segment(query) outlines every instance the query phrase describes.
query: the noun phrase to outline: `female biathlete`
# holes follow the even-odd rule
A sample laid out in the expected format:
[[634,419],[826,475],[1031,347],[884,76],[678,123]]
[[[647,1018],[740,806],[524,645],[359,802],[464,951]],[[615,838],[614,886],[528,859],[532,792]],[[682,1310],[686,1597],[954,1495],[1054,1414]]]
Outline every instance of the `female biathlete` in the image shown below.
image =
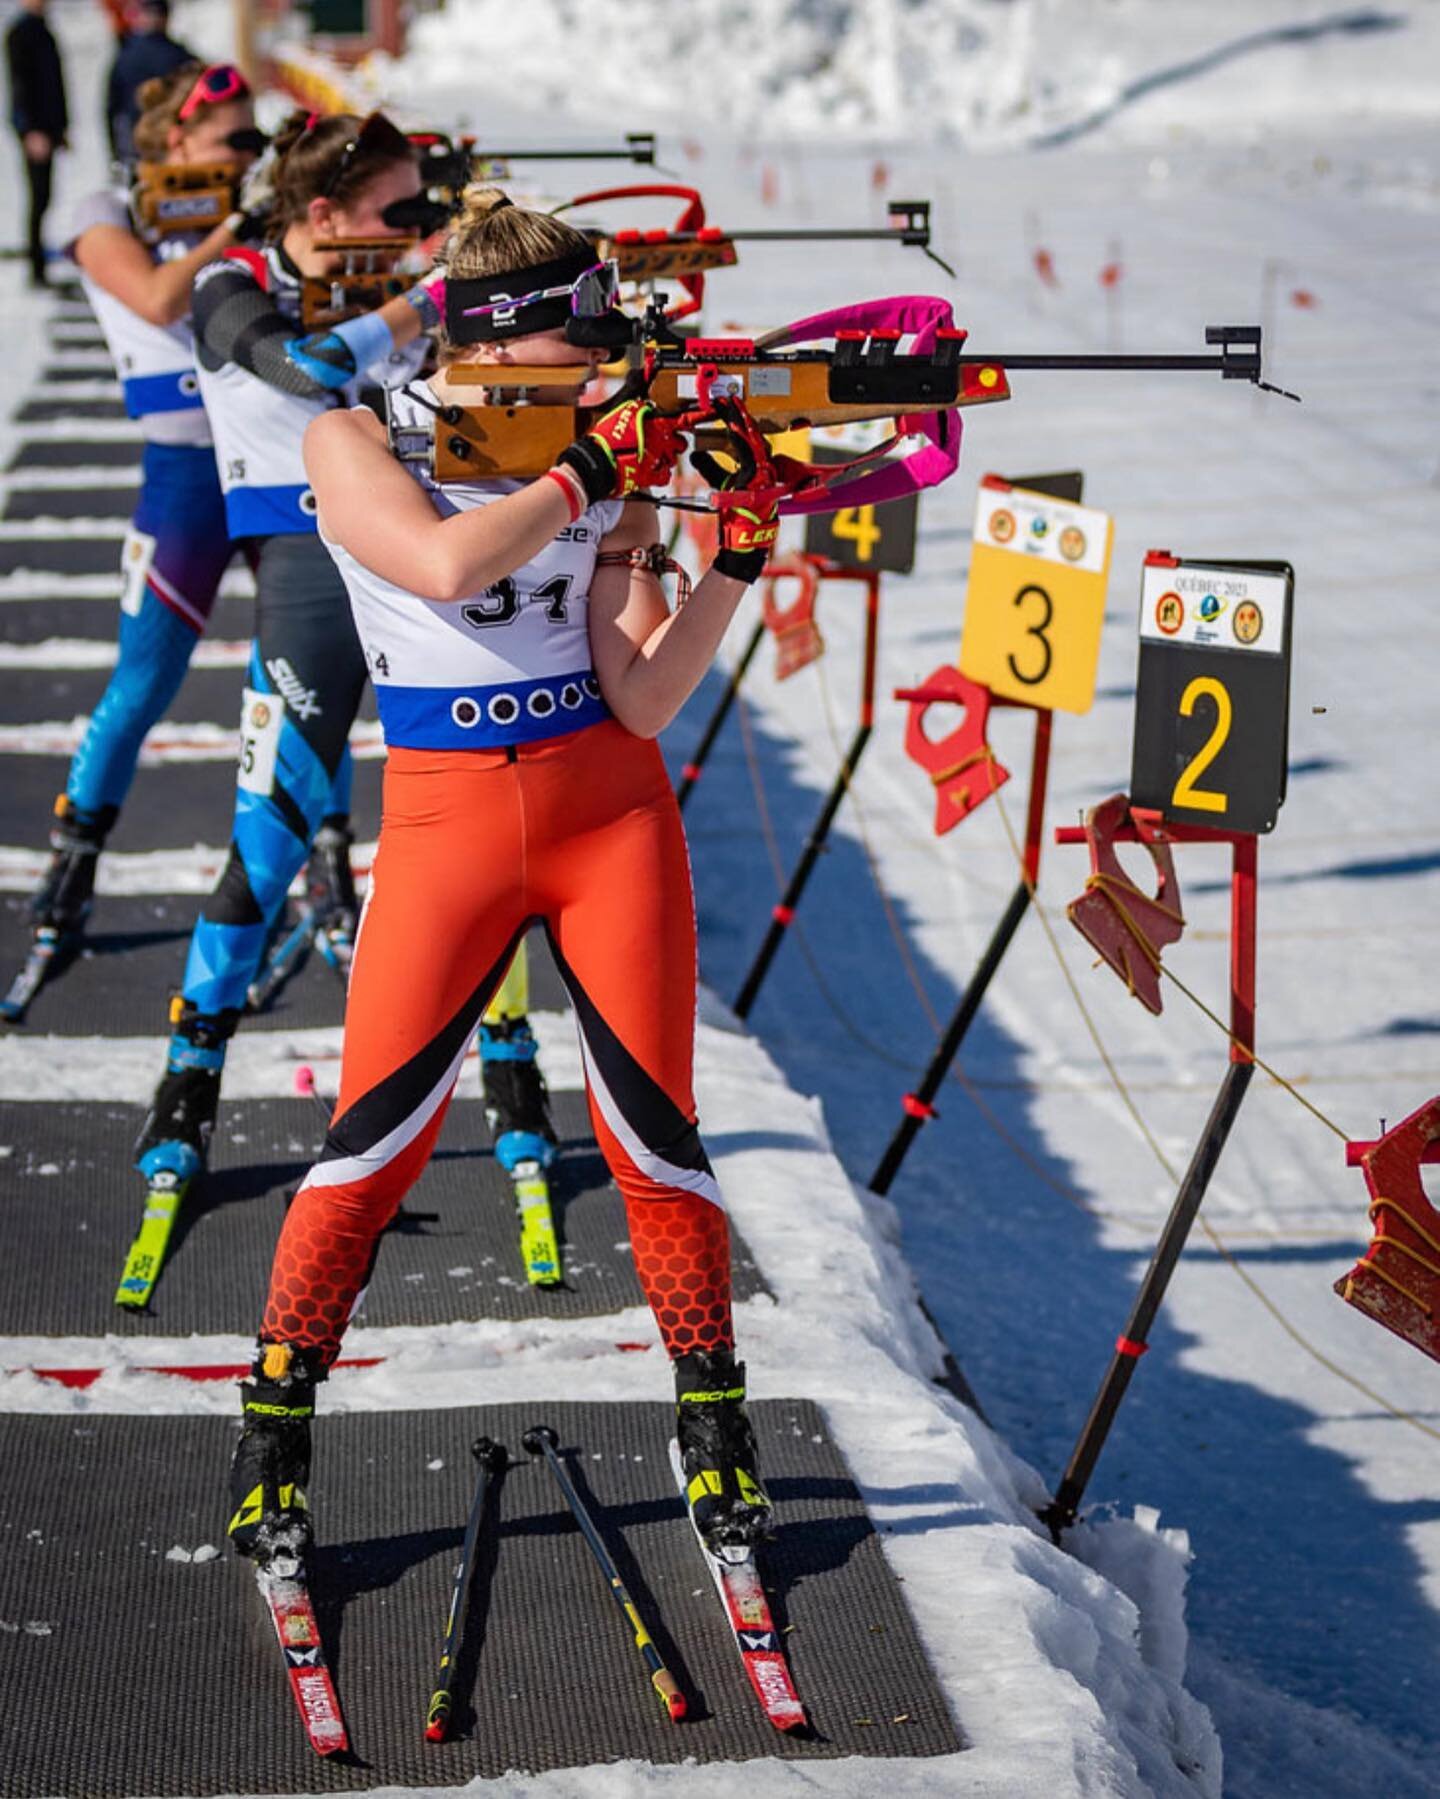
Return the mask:
[[[231,553],[209,426],[198,389],[188,315],[196,272],[231,248],[248,221],[238,210],[207,235],[150,236],[138,225],[125,192],[105,189],[79,204],[68,247],[121,378],[125,405],[144,437],[141,493],[122,553],[123,578],[117,665],[70,766],[65,792],[56,800],[51,863],[31,903],[34,926],[54,946],[80,932],[91,907],[97,860],[131,785],[142,740],[176,695]],[[135,142],[141,157],[152,163],[224,165],[239,174],[264,142],[254,128],[249,89],[235,68],[190,64],[143,86]]]
[[[352,969],[339,1097],[321,1156],[293,1200],[280,1236],[232,1474],[231,1541],[260,1560],[305,1552],[313,1391],[334,1360],[386,1226],[429,1158],[471,1034],[523,931],[543,922],[579,1019],[592,1125],[627,1208],[635,1264],[677,1376],[678,1430],[693,1517],[712,1547],[750,1543],[770,1522],[733,1346],[728,1230],[718,1187],[698,1134],[691,1080],[696,1003],[695,919],[684,834],[655,738],[704,675],[747,583],[757,578],[775,534],[774,512],[726,512],[717,561],[672,617],[659,584],[656,509],[638,490],[668,482],[681,441],[647,403],[633,397],[612,408],[539,479],[436,487],[391,458],[379,420],[362,411],[329,413],[306,432],[306,465],[374,676],[388,750],[380,841]],[[448,356],[495,367],[499,389],[505,364],[578,365],[575,389],[542,390],[573,404],[587,363],[628,332],[613,307],[614,273],[573,228],[482,189],[470,196],[444,256]],[[475,396],[449,379],[449,362],[430,384],[390,395],[395,423],[423,424],[438,405]]]
[[339,573],[316,533],[315,505],[303,467],[300,441],[315,416],[357,399],[362,380],[381,385],[414,375],[426,345],[416,341],[440,322],[431,280],[329,330],[308,334],[299,319],[303,279],[331,275],[339,265],[336,240],[406,236],[420,182],[410,140],[383,116],[294,114],[277,138],[272,241],[262,249],[236,248],[201,271],[192,297],[200,389],[213,431],[229,535],[247,546],[256,570],[257,622],[243,717],[236,811],[228,861],[194,928],[181,992],[171,1006],[172,1035],[165,1069],[134,1153],[142,1175],[187,1181],[203,1163],[214,1121],[225,1053],[286,892],[318,833],[338,883],[348,883],[348,734],[365,684],[366,668]]

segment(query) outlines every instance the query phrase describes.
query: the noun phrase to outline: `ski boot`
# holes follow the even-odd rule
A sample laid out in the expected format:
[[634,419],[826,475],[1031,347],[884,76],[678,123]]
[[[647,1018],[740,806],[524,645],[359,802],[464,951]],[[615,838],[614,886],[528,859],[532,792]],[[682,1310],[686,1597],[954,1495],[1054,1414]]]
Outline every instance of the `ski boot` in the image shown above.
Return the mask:
[[542,1173],[552,1165],[558,1153],[556,1136],[549,1112],[547,1087],[537,1061],[537,1045],[527,1018],[521,1016],[481,1024],[479,1038],[485,1114],[495,1142],[495,1157],[512,1177],[522,1163],[534,1163]]
[[41,986],[69,960],[78,944],[91,908],[99,854],[119,810],[109,805],[94,813],[81,813],[63,793],[54,804],[55,823],[50,831],[51,860],[40,885],[30,901],[32,940],[26,961],[0,1003],[0,1020],[19,1023]]
[[722,1561],[742,1562],[770,1531],[773,1508],[760,1480],[754,1433],[745,1412],[745,1371],[728,1350],[695,1351],[674,1360],[677,1402],[676,1440],[686,1499],[696,1531],[710,1553]]
[[227,1009],[214,1015],[201,1014],[178,994],[172,1001],[170,1015],[174,1028],[164,1072],[134,1150],[136,1165],[148,1179],[161,1169],[187,1181],[204,1165],[215,1120],[227,1044],[238,1023],[238,1009]]
[[50,832],[51,862],[30,904],[32,919],[37,929],[49,927],[63,933],[79,933],[91,910],[98,858],[119,811],[115,806],[106,806],[91,814],[78,811],[66,794],[58,796],[54,809],[55,822]]
[[323,820],[313,840],[306,870],[307,901],[315,924],[315,945],[326,962],[340,976],[346,979],[353,953],[359,910],[349,852],[354,839],[347,816],[334,813]]
[[230,1465],[231,1518],[226,1530],[234,1550],[277,1578],[292,1578],[302,1572],[312,1539],[306,1488],[309,1479],[311,1450],[310,1423],[313,1416],[316,1378],[300,1353],[288,1344],[262,1344],[251,1371],[253,1379],[240,1385],[244,1426]]

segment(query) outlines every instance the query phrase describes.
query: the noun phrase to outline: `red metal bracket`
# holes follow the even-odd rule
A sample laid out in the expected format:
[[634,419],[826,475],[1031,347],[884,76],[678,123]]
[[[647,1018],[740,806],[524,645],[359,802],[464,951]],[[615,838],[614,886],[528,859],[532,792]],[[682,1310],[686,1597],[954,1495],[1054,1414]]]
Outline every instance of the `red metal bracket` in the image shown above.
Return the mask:
[[[1161,1013],[1160,966],[1163,948],[1179,939],[1185,926],[1171,847],[1163,834],[1131,811],[1127,794],[1117,794],[1091,809],[1085,819],[1084,838],[1090,851],[1091,873],[1084,893],[1067,907],[1067,916],[1107,964],[1124,980],[1129,991],[1153,1014]],[[1140,889],[1121,866],[1115,846],[1117,834],[1128,825],[1151,858],[1158,884],[1153,895]]]
[[[944,665],[932,672],[919,689],[897,689],[895,698],[909,703],[904,747],[908,756],[928,772],[936,797],[935,833],[941,836],[958,825],[1011,778],[1008,770],[997,760],[986,738],[992,697],[988,688],[964,676],[954,665]],[[929,709],[936,704],[962,706],[963,722],[943,738],[932,739],[924,729]]]
[[1440,1361],[1440,1217],[1425,1194],[1420,1173],[1421,1164],[1440,1161],[1440,1098],[1435,1098],[1376,1141],[1347,1144],[1347,1164],[1361,1166],[1371,1197],[1372,1244],[1354,1268],[1334,1285],[1340,1297],[1435,1360]]
[[[777,654],[776,679],[782,682],[824,654],[824,642],[814,615],[821,578],[815,564],[802,556],[778,560],[767,567],[762,592],[762,614],[766,627],[775,638]],[[794,600],[783,606],[776,595],[780,582],[795,582],[798,587]]]

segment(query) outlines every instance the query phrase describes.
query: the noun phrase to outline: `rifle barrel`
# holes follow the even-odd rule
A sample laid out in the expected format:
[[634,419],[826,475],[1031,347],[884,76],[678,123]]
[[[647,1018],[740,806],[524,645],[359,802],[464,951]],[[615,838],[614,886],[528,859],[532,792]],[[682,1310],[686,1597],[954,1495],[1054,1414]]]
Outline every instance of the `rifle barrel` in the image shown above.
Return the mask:
[[1252,367],[1258,372],[1258,359],[1245,356],[1162,354],[1154,355],[1106,354],[1078,354],[982,355],[966,353],[957,358],[961,364],[996,364],[1008,370],[1042,369],[1060,370],[1217,370],[1248,374]]
[[[734,242],[765,241],[892,241],[907,244],[922,244],[928,241],[928,228],[918,226],[889,228],[760,228],[726,233]],[[675,232],[674,237],[687,239],[697,234]]]

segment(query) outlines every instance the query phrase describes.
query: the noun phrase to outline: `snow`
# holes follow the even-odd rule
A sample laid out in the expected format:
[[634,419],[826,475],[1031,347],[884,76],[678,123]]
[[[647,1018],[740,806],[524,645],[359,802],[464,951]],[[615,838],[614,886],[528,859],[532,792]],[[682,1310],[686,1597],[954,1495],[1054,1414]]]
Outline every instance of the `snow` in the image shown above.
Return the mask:
[[[1055,1552],[1032,1515],[1065,1461],[1174,1189],[1112,1087],[1037,919],[1025,923],[939,1105],[885,1205],[863,1196],[866,1178],[1016,879],[1000,803],[935,841],[928,783],[902,756],[899,716],[889,705],[745,1039],[710,1005],[700,1039],[701,1116],[730,1203],[777,1296],[738,1312],[756,1393],[814,1395],[858,1478],[971,1748],[950,1763],[594,1769],[496,1783],[510,1793],[756,1792],[1218,1793],[1243,1796],[1431,1793],[1440,1561],[1432,1368],[1330,1293],[1366,1238],[1363,1185],[1328,1132],[1262,1075],[1254,1083],[1161,1318],[1090,1492],[1100,1509]],[[1369,1135],[1437,1091],[1436,1007],[1420,969],[1439,900],[1430,664],[1437,463],[1435,406],[1440,6],[1425,0],[1377,27],[1278,40],[1277,28],[1347,17],[1338,7],[1182,0],[747,0],[656,29],[660,0],[454,0],[415,25],[413,56],[385,76],[415,117],[552,143],[669,124],[661,155],[700,182],[718,224],[879,223],[885,192],[929,194],[956,285],[909,251],[752,246],[714,288],[710,320],[773,322],[871,291],[943,291],[980,348],[1199,349],[1203,324],[1264,319],[1274,380],[1305,395],[1302,408],[1197,377],[1017,376],[1011,405],[970,414],[959,478],[924,504],[916,575],[887,582],[879,692],[914,682],[956,653],[975,479],[986,469],[1085,468],[1088,500],[1117,519],[1109,613],[1094,711],[1058,720],[1049,817],[1068,820],[1127,779],[1140,556],[1157,543],[1184,554],[1289,555],[1298,567],[1290,798],[1261,855],[1260,1050],[1351,1135]],[[327,1399],[342,1410],[405,1406],[464,1385],[434,1377],[480,1370],[495,1397],[655,1398],[658,1355],[615,1353],[650,1327],[642,1313],[577,1324],[354,1333],[346,1349],[385,1361],[337,1375]],[[1187,1159],[1223,1066],[1224,1040],[1172,990],[1160,1021],[1135,1008],[1062,921],[1084,875],[1081,852],[1047,847],[1039,893],[1065,961],[1139,1110],[1171,1164]],[[795,854],[849,731],[860,628],[847,599],[823,598],[826,661],[781,687],[763,657],[750,678],[748,724],[783,864]],[[706,977],[722,996],[739,986],[775,886],[734,720],[689,810]],[[230,1410],[228,1389],[144,1372],[159,1362],[242,1362],[243,1342],[0,1341],[0,1368],[107,1365],[83,1392],[21,1374],[0,1375],[0,1406],[41,1410]],[[1190,929],[1169,960],[1212,1003],[1222,992],[1228,911],[1220,858],[1187,850],[1179,863]],[[67,1058],[79,1094],[148,1085],[154,1042],[54,1047],[27,1036],[24,1059],[0,1046],[2,1090]],[[993,1434],[931,1384],[937,1349],[912,1306],[912,1270],[996,1428]],[[306,1033],[250,1033],[258,1091],[290,1092],[295,1063],[334,1056]],[[33,307],[11,293],[13,356],[0,363],[0,402],[26,393],[41,341]],[[140,891],[196,891],[197,854],[109,860]],[[1028,750],[1022,720],[1001,715],[992,738],[1017,777],[1002,799],[1014,823]],[[1,577],[0,596],[113,595],[112,582]],[[714,698],[712,682],[669,736],[678,762]],[[920,991],[907,976],[871,871],[895,912]],[[220,29],[225,8],[209,0],[176,14]],[[1036,280],[1036,250],[1050,253],[1060,286]],[[124,435],[65,421],[44,435]],[[1107,298],[1096,276],[1112,260],[1125,272]]]

